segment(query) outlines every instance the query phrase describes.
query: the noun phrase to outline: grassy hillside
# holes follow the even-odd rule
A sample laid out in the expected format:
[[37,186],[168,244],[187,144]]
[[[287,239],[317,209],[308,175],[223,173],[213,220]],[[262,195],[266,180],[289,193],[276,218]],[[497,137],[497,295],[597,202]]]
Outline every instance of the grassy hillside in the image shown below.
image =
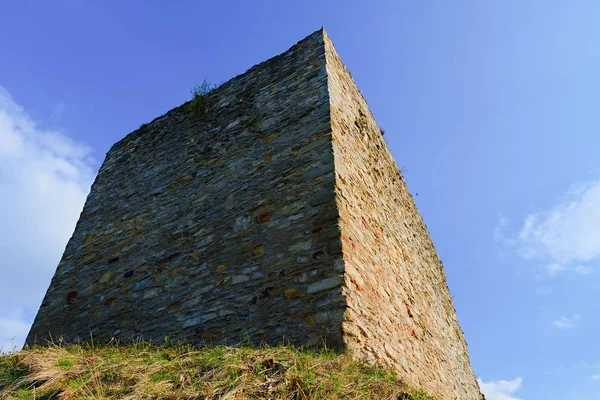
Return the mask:
[[351,360],[349,357],[328,352],[314,353],[289,347],[240,348],[218,347],[197,350],[186,346],[155,346],[145,343],[127,345],[113,344],[106,346],[78,345],[28,349],[14,354],[0,356],[0,399],[231,399],[393,399],[420,400],[431,399],[425,393],[408,389],[392,372]]

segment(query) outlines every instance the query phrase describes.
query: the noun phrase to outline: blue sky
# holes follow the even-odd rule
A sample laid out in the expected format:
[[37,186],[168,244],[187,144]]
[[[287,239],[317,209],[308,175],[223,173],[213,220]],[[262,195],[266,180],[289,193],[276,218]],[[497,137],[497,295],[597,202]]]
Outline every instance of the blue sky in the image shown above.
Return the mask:
[[0,324],[0,346],[21,345],[77,219],[94,176],[110,146],[133,129],[187,100],[191,86],[205,78],[218,84],[283,51],[323,25],[366,98],[413,193],[443,261],[461,325],[468,341],[472,365],[489,400],[600,399],[600,346],[596,345],[600,323],[600,111],[600,3],[593,1],[333,1],[273,2],[117,1],[90,2],[70,0],[4,2],[0,14]]

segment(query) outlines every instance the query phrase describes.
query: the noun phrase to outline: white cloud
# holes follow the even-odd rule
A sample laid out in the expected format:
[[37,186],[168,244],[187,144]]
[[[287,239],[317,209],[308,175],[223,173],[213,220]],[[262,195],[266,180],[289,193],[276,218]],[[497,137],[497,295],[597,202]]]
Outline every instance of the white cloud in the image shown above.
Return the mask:
[[545,268],[550,276],[555,276],[561,272],[563,272],[567,270],[565,266],[561,264],[554,263],[546,266]]
[[507,235],[508,221],[504,216],[500,216],[497,224],[494,230],[494,241],[501,244],[510,246],[515,244],[515,240]]
[[581,315],[575,315],[571,318],[568,318],[563,316],[553,321],[552,322],[553,325],[561,329],[570,329],[574,328],[577,322],[581,319]]
[[517,391],[520,387],[522,383],[522,378],[518,377],[511,381],[502,380],[498,381],[483,382],[479,377],[478,381],[481,391],[485,396],[487,400],[521,400],[518,398],[513,396],[513,393]]
[[509,221],[505,217],[500,217],[493,233],[495,242],[503,246],[515,248],[521,257],[528,260],[536,261],[542,265],[539,269],[545,270],[548,275],[552,277],[564,276],[576,274],[581,275],[587,275],[596,274],[596,270],[588,265],[600,262],[600,180],[581,184],[574,185],[566,191],[563,200],[545,210],[538,211],[525,217],[518,233],[511,233],[507,231]]
[[593,269],[592,268],[581,265],[579,265],[574,268],[574,270],[575,272],[582,275],[585,275],[593,273]]
[[575,273],[579,275],[586,275],[593,274],[594,270],[590,267],[582,265],[573,266],[569,266],[562,264],[555,263],[551,263],[543,267],[547,272],[549,276],[554,277],[568,273]]
[[537,212],[526,217],[522,228],[518,236],[520,247],[520,253],[524,258],[533,259],[547,259],[558,264],[568,264],[573,262],[588,261],[594,260],[600,257],[600,181],[573,186],[567,193],[564,201],[545,211]]
[[81,211],[94,176],[93,165],[88,148],[57,131],[43,129],[16,103],[4,88],[0,85],[0,222],[0,253],[2,257],[0,265],[0,345],[11,343],[14,337],[17,347],[22,344],[30,323],[35,314]]
[[504,240],[505,236],[504,232],[506,228],[507,223],[507,219],[502,216],[500,216],[498,220],[498,222],[494,230],[494,239],[496,242],[500,242]]
[[596,374],[591,376],[592,380],[600,380],[600,374]]

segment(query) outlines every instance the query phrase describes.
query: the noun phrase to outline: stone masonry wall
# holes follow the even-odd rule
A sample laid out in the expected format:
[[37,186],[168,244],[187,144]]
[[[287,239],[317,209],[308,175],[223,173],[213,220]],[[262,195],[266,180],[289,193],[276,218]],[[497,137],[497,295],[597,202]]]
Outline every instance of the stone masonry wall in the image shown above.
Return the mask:
[[208,94],[205,109],[192,118],[186,105],[178,107],[127,136],[111,148],[97,176],[74,233],[67,246],[27,340],[29,344],[63,336],[65,342],[113,337],[127,338],[140,337],[162,342],[166,336],[195,343],[288,342],[306,345],[341,345],[341,322],[345,304],[341,291],[342,278],[341,248],[334,195],[334,178],[323,36],[319,30],[283,54],[258,65]]
[[283,53],[230,80],[195,103],[185,103],[126,136],[109,150],[28,336],[27,343],[44,343],[46,339],[62,337],[66,343],[89,339],[130,338],[185,340],[194,344],[291,343],[307,346],[329,345],[366,360],[394,366],[409,383],[424,388],[441,399],[480,399],[479,389],[469,363],[466,344],[453,307],[442,266],[408,189],[364,100],[324,31],[319,30]]
[[424,224],[399,170],[365,101],[336,52],[329,38],[325,37],[336,177],[336,197],[342,235],[345,276],[344,294],[349,305],[343,327],[346,346],[355,354],[364,359],[394,366],[410,383],[444,399],[479,399],[481,395],[471,368],[467,350],[446,283],[444,271]]

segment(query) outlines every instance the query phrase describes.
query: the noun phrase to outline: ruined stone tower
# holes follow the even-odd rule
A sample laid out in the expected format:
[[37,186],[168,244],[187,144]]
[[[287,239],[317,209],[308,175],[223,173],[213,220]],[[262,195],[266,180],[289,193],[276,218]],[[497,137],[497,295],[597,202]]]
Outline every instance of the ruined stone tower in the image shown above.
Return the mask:
[[394,366],[407,381],[443,399],[480,399],[479,391],[439,259],[408,189],[366,104],[324,30],[319,30],[283,53],[226,82],[196,103],[180,106],[126,136],[109,150],[26,341],[30,344],[61,336],[67,342],[108,337],[186,340],[196,344],[279,343],[283,341],[306,346],[329,345],[364,359]]

